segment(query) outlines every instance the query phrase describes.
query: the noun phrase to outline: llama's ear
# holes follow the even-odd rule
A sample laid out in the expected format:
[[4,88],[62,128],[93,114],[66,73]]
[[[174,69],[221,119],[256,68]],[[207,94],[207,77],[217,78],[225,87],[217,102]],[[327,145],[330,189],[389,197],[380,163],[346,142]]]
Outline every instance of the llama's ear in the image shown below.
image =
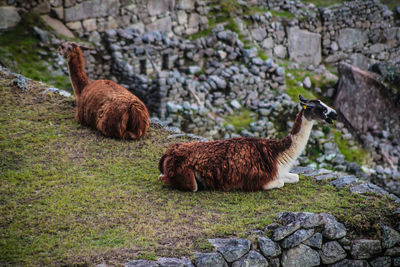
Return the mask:
[[306,102],[309,101],[300,94],[299,95],[299,100],[302,102]]

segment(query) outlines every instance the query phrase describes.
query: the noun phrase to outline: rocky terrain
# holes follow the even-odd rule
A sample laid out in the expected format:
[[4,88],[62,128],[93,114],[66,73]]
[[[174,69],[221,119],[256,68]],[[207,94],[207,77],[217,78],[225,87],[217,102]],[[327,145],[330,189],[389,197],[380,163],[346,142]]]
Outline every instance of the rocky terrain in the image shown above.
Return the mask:
[[[400,75],[400,7],[388,6],[378,1],[338,1],[336,5],[323,6],[307,1],[252,0],[247,2],[233,0],[211,1],[193,0],[161,1],[89,0],[15,1],[0,2],[0,30],[4,39],[0,44],[0,64],[17,72],[25,73],[17,58],[18,53],[7,46],[7,38],[28,33],[15,31],[27,26],[36,49],[34,53],[43,64],[43,71],[55,77],[68,75],[65,61],[57,55],[57,46],[71,37],[85,46],[86,71],[91,79],[108,78],[120,83],[138,96],[148,107],[154,120],[173,131],[175,136],[191,136],[202,140],[227,138],[241,136],[279,138],[288,133],[299,107],[297,97],[300,92],[306,97],[322,99],[340,112],[341,119],[331,128],[320,125],[314,126],[306,151],[299,159],[298,165],[318,170],[317,180],[325,180],[340,188],[350,185],[350,192],[371,192],[387,195],[397,201],[400,194],[400,90],[396,84]],[[350,255],[360,265],[366,264],[343,244],[332,240],[324,245],[338,249],[343,265]],[[396,266],[399,258],[380,249],[373,258],[368,257],[370,265],[386,261]],[[67,95],[70,89],[67,81],[48,89]],[[245,257],[259,259],[260,251],[252,251]],[[16,87],[24,87],[24,78],[15,78]],[[41,14],[35,17],[36,24],[26,23],[31,14]],[[287,258],[285,253],[298,253],[284,247],[287,251],[282,254],[281,263]],[[225,257],[217,256],[234,266],[246,263],[233,263]],[[324,255],[324,249],[319,248],[319,252],[314,251],[309,253]],[[332,264],[321,256],[321,264]]]

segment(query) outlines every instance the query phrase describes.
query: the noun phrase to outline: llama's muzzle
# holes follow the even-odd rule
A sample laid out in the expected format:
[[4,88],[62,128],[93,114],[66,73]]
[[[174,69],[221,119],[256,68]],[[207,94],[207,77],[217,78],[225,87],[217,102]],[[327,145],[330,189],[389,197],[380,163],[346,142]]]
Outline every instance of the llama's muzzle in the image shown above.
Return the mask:
[[326,114],[326,118],[325,121],[330,124],[333,124],[333,120],[337,120],[337,112],[335,110],[331,109],[327,115]]

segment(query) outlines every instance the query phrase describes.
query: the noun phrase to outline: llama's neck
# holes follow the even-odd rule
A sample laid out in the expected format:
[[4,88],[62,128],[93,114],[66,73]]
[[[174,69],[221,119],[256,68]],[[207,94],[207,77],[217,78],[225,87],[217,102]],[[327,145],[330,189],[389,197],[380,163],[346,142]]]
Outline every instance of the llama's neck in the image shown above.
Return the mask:
[[292,166],[294,162],[300,155],[304,150],[309,138],[314,122],[313,120],[309,120],[305,118],[303,110],[301,110],[297,115],[296,119],[289,135],[290,136],[286,137],[291,139],[291,145],[286,149],[282,152],[278,158],[278,164],[284,171],[288,171]]
[[69,75],[74,92],[77,97],[79,97],[82,92],[83,89],[90,81],[86,74],[84,69],[85,65],[84,64],[84,60],[81,51],[78,52],[78,53],[72,56],[68,60],[68,65]]

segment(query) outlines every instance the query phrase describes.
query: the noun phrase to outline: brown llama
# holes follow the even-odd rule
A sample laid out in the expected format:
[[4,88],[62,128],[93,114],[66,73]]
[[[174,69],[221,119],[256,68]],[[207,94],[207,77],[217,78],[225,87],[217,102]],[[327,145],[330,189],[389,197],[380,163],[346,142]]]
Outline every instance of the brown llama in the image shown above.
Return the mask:
[[217,189],[227,191],[237,189],[249,191],[264,190],[282,187],[286,183],[297,183],[300,176],[289,172],[298,156],[302,153],[306,145],[315,120],[324,120],[331,124],[337,117],[336,111],[326,105],[319,100],[308,100],[299,95],[302,107],[298,113],[293,126],[289,135],[281,140],[275,140],[256,138],[235,138],[224,140],[204,142],[194,142],[175,144],[163,155],[159,162],[159,169],[161,173],[159,179],[166,184],[181,190],[196,191],[202,189]]
[[59,54],[67,59],[70,80],[76,97],[76,118],[79,123],[98,129],[104,136],[127,139],[136,139],[141,137],[146,134],[149,126],[149,114],[147,108],[141,100],[122,86],[110,80],[100,80],[90,81],[85,72],[84,67],[84,60],[81,49],[76,43],[70,42],[65,42],[59,48]]

